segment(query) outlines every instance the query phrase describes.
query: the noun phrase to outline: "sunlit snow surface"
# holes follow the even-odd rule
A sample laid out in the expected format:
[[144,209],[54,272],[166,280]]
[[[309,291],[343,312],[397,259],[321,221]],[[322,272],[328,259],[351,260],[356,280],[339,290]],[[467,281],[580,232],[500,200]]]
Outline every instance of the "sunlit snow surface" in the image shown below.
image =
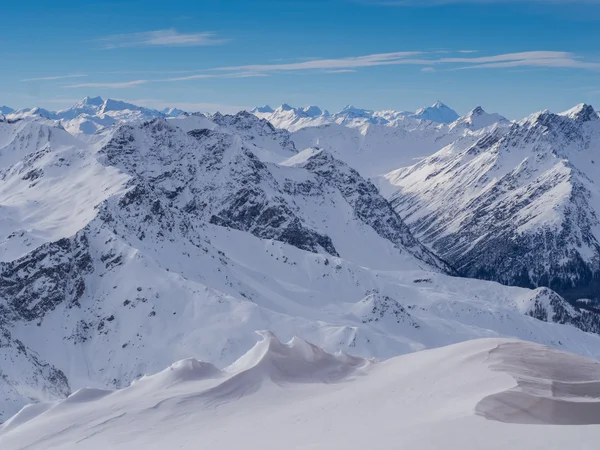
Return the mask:
[[220,371],[210,364],[191,359],[181,361],[154,375],[141,378],[129,387],[118,391],[81,389],[62,402],[28,406],[0,427],[0,446],[3,450],[32,449],[56,450],[85,449],[245,449],[278,450],[282,448],[335,450],[409,448],[422,450],[447,449],[591,449],[600,438],[600,363],[526,342],[496,339],[477,340],[394,358],[381,362],[328,353],[298,338],[284,344],[269,332],[261,332],[262,340],[232,365]]
[[[480,338],[514,338],[532,341],[588,357],[600,359],[600,336],[530,317],[534,312],[552,321],[557,310],[576,315],[576,311],[548,289],[529,290],[445,275],[444,264],[417,243],[390,206],[363,177],[372,177],[427,156],[450,142],[458,153],[489,133],[505,133],[511,126],[504,119],[476,111],[450,124],[437,124],[390,111],[373,114],[347,107],[343,123],[331,122],[290,133],[244,112],[234,116],[179,115],[168,119],[163,114],[100,99],[86,99],[57,118],[39,117],[43,112],[19,112],[22,121],[0,123],[0,268],[6,276],[1,286],[11,304],[7,323],[0,323],[0,420],[8,420],[0,433],[0,448],[197,448],[491,448],[487,441],[511,448],[521,442],[535,449],[532,428],[518,426],[530,422],[561,423],[568,419],[542,416],[535,408],[523,416],[497,406],[507,398],[520,406],[540,396],[554,406],[569,398],[568,415],[583,424],[577,402],[588,393],[594,410],[595,366],[581,362],[583,375],[571,375],[536,366],[528,357],[541,354],[565,364],[564,358],[529,344],[501,344],[496,341],[479,341],[417,355],[412,352]],[[575,438],[571,428],[548,425],[540,443],[546,450]],[[319,346],[313,347],[298,338],[286,346],[267,333],[255,349],[239,359],[259,339],[254,330],[270,329],[284,342],[297,335]],[[577,442],[597,442],[594,428],[582,428]],[[75,121],[98,123],[108,117],[115,121],[86,132]],[[311,242],[313,236],[328,236],[332,246],[325,247]],[[330,116],[314,108],[303,108],[304,117]],[[264,221],[255,220],[250,204],[267,213]],[[31,400],[40,402],[9,418]],[[505,348],[523,360],[507,360]],[[292,224],[293,235],[276,234]],[[355,357],[330,356],[340,349]],[[572,356],[569,365],[580,366],[579,357]],[[230,218],[229,227],[212,217]],[[145,373],[154,373],[121,390]]]

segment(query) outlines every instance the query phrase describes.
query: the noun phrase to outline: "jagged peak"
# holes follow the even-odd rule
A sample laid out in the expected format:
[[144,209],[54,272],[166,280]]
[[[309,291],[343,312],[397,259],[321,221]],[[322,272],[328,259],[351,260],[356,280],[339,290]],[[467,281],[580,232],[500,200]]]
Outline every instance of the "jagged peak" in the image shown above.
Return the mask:
[[310,105],[302,109],[303,114],[310,117],[317,117],[323,114],[323,112],[318,106]]
[[584,122],[598,119],[598,114],[591,105],[581,103],[570,109],[558,114],[561,116],[566,117]]
[[427,107],[421,108],[415,112],[412,116],[413,118],[429,120],[429,121],[441,123],[450,123],[456,121],[460,117],[458,113],[440,101],[436,101],[433,105]]
[[360,108],[358,108],[352,105],[347,105],[336,115],[342,116],[346,116],[352,118],[372,118],[374,111]]
[[363,113],[369,111],[367,110],[362,108],[358,108],[353,105],[349,104],[348,104],[339,112],[341,113],[354,112],[358,112]]
[[432,109],[451,109],[446,105],[439,100],[430,106],[423,107],[417,110],[415,114],[419,114]]
[[270,106],[267,104],[265,105],[252,108],[250,112],[253,113],[273,113],[274,111],[274,109]]
[[468,115],[471,116],[477,116],[481,115],[486,114],[486,111],[480,106],[478,106],[471,110]]
[[84,106],[90,106],[101,107],[104,102],[104,98],[103,100],[100,96],[94,97],[85,96],[80,102],[79,102],[74,105],[73,108],[76,108]]
[[161,113],[171,117],[176,117],[180,115],[184,115],[189,114],[185,111],[174,107],[168,107],[166,108],[165,108],[160,111]]
[[293,107],[286,103],[284,103],[279,107],[277,108],[278,110],[283,111],[291,111],[295,110]]

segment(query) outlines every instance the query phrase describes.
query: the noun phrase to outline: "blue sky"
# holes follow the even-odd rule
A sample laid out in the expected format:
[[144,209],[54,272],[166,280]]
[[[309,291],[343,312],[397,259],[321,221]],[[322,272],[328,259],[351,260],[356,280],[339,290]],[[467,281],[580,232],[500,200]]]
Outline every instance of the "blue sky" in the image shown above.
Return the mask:
[[154,1],[120,0],[102,1],[31,0],[3,2],[0,19],[3,36],[0,42],[0,103],[16,108],[38,106],[54,109],[64,108],[86,95],[116,98],[152,107],[176,106],[189,110],[230,110],[268,103],[276,106],[284,102],[297,106],[317,104],[334,112],[349,103],[362,108],[412,110],[439,100],[464,113],[478,105],[514,119],[540,109],[560,111],[582,102],[600,106],[600,0],[270,0]]

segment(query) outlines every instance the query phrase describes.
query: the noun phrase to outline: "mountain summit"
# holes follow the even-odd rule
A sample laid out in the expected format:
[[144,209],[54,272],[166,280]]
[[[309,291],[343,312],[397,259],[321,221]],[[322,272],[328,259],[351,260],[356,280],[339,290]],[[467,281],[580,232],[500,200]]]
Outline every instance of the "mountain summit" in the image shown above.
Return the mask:
[[435,122],[447,124],[452,123],[460,117],[458,113],[452,109],[441,102],[438,101],[431,106],[422,108],[416,111],[412,116],[413,117],[419,119],[429,120]]

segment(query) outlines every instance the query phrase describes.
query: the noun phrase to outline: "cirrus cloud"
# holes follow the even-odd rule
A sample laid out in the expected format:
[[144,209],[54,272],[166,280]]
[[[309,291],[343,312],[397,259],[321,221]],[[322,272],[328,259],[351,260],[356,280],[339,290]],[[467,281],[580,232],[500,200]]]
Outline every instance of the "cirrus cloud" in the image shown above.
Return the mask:
[[157,46],[161,47],[180,46],[209,46],[220,45],[228,41],[227,39],[217,38],[215,33],[209,32],[187,33],[179,33],[174,28],[169,29],[123,34],[112,35],[97,39],[104,49],[111,49],[133,47],[146,47]]
[[98,88],[110,88],[119,89],[128,88],[148,83],[151,80],[131,80],[133,81],[119,82],[95,82],[75,84],[67,85],[61,87],[66,88],[91,88],[89,87]]
[[64,79],[83,77],[84,77],[88,76],[85,74],[72,74],[68,75],[50,76],[21,79],[22,82],[41,81],[48,81]]
[[428,67],[439,66],[447,66],[452,69],[458,69],[528,67],[569,68],[576,69],[600,69],[600,61],[587,61],[571,52],[557,51],[532,51],[500,54],[487,56],[463,56],[465,51],[459,51],[461,56],[438,57],[439,52],[426,52],[410,51],[405,52],[381,53],[359,56],[330,59],[316,59],[298,62],[281,64],[255,64],[224,67],[213,69],[223,71],[253,71],[262,73],[316,70],[323,70],[329,73],[342,70],[355,70],[359,68],[382,66],[405,65],[412,65]]

